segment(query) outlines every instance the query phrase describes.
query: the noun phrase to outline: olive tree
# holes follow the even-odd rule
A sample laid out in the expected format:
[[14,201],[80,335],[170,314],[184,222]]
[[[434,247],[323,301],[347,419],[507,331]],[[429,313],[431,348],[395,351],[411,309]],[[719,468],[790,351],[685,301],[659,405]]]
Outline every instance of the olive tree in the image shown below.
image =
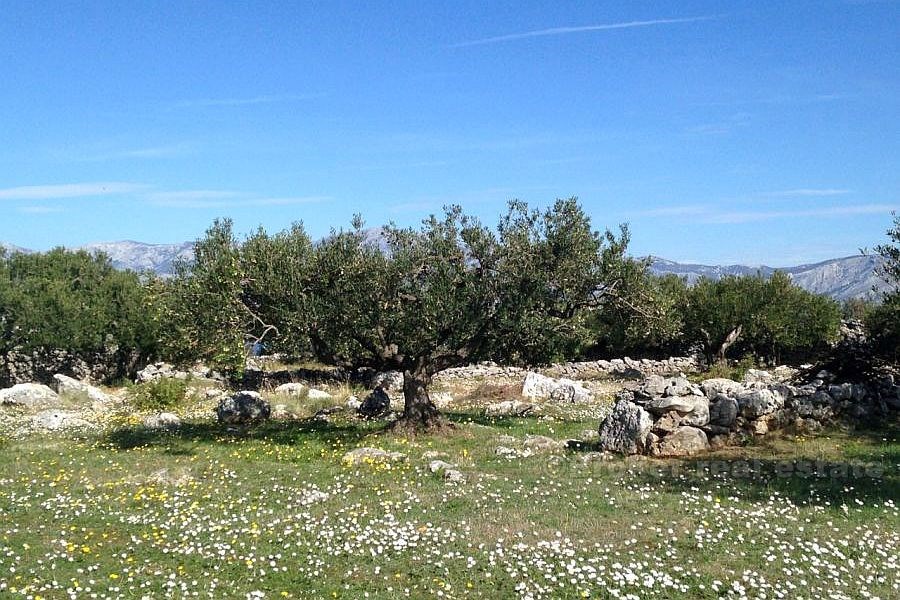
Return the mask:
[[447,208],[442,218],[431,217],[418,229],[389,226],[382,230],[382,244],[371,240],[358,217],[349,231],[334,232],[317,246],[310,274],[308,332],[315,355],[333,364],[403,372],[404,410],[400,425],[423,429],[443,422],[427,391],[434,376],[444,369],[488,358],[520,363],[541,363],[569,353],[590,336],[585,317],[589,311],[627,304],[630,284],[640,271],[625,255],[629,234],[624,226],[620,234],[594,232],[589,220],[575,199],[559,200],[546,211],[529,210],[524,203],[514,201],[494,232],[456,207]]
[[889,242],[875,247],[882,260],[878,273],[888,284],[888,288],[884,293],[881,304],[872,308],[866,315],[866,326],[871,336],[876,352],[882,357],[896,362],[900,361],[900,215],[895,215],[892,228],[887,231]]

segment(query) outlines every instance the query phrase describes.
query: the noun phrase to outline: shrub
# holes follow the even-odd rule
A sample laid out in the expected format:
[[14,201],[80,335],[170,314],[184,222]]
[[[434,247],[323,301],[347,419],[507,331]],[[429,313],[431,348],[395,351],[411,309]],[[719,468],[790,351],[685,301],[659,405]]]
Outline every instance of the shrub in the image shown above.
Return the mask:
[[128,395],[133,404],[141,410],[162,410],[172,408],[180,404],[185,400],[189,386],[189,381],[184,379],[166,378],[162,378],[148,382],[137,384],[129,388]]

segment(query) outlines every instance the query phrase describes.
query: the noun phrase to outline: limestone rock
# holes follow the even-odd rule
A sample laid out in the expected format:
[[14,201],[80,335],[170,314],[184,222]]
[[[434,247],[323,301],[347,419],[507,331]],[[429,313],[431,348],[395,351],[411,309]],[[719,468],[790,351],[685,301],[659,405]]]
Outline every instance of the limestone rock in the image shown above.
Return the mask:
[[649,413],[635,404],[623,399],[616,402],[611,412],[602,423],[599,430],[599,446],[601,450],[609,451],[623,454],[635,454],[643,452],[653,421]]
[[741,383],[725,378],[713,378],[702,381],[700,386],[706,396],[711,400],[720,394],[733,397],[745,389]]
[[545,436],[535,435],[526,435],[523,444],[524,448],[534,454],[543,453],[555,452],[564,448],[564,445],[553,439]]
[[523,385],[521,395],[526,398],[535,399],[550,399],[555,401],[580,403],[592,401],[593,395],[579,382],[564,378],[556,379],[532,372],[526,375]]
[[385,416],[390,410],[390,398],[383,387],[376,387],[363,401],[356,412],[362,417],[372,419]]
[[392,463],[405,461],[407,456],[402,453],[387,451],[381,449],[369,447],[362,447],[346,452],[341,461],[348,465],[356,465],[368,463]]
[[332,399],[332,395],[327,392],[313,388],[310,388],[307,393],[307,398],[311,400],[327,400]]
[[681,426],[671,433],[662,438],[654,448],[653,453],[655,456],[668,457],[691,456],[709,449],[709,443],[706,434],[700,429],[689,426]]
[[176,429],[181,426],[181,419],[175,414],[168,412],[162,412],[148,416],[142,421],[145,428],[162,430],[171,429]]
[[255,391],[240,391],[229,397],[224,398],[220,401],[216,411],[217,416],[220,423],[239,425],[244,425],[258,423],[269,419],[271,415],[271,406]]
[[28,410],[38,410],[50,408],[55,408],[60,406],[60,400],[59,395],[47,386],[34,383],[21,383],[6,389],[0,390],[0,406],[14,406],[24,408]]
[[485,409],[485,416],[490,417],[521,416],[527,415],[535,410],[535,405],[526,403],[516,400],[508,400],[488,405]]
[[307,388],[304,384],[292,382],[293,383],[286,383],[278,386],[273,390],[277,394],[291,396],[301,396],[305,392]]
[[57,410],[47,410],[34,415],[30,421],[33,428],[51,431],[57,431],[73,429],[90,429],[95,428],[95,425],[79,417],[76,413]]
[[709,423],[716,426],[729,427],[734,423],[739,411],[739,405],[737,400],[722,393],[718,393],[709,406]]
[[784,405],[784,398],[778,393],[772,390],[763,388],[765,389],[755,389],[746,391],[739,394],[736,399],[739,405],[742,414],[749,419],[755,419],[772,413],[776,410]]
[[62,374],[56,374],[53,376],[57,393],[62,396],[82,396],[93,402],[103,404],[108,404],[111,400],[110,396],[105,393],[100,389],[85,382],[77,380]]

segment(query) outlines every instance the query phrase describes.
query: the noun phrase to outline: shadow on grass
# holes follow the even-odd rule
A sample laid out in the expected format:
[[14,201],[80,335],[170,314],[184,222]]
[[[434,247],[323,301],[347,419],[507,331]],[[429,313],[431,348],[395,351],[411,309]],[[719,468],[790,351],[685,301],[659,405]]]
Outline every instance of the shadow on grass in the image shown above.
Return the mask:
[[325,444],[340,443],[351,446],[366,437],[385,431],[382,423],[356,423],[338,424],[316,419],[294,421],[273,421],[250,427],[233,427],[212,422],[198,423],[184,423],[179,428],[172,430],[150,429],[142,426],[124,427],[111,431],[104,437],[104,441],[119,449],[125,450],[149,446],[164,446],[166,453],[174,455],[189,455],[194,451],[183,443],[198,444],[226,443],[238,440],[256,440],[288,445],[293,445],[307,441],[315,441]]

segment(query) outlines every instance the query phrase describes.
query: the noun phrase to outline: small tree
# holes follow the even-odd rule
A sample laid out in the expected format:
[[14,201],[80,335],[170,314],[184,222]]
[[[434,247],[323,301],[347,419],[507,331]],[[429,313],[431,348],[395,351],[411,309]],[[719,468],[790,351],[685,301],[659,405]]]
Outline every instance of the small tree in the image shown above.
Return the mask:
[[875,251],[882,257],[882,263],[878,273],[890,286],[883,296],[883,302],[879,305],[872,308],[866,315],[865,323],[873,342],[876,352],[882,357],[895,362],[900,362],[900,216],[895,215],[892,228],[886,231],[890,242],[876,246]]
[[777,271],[767,280],[760,276],[744,277],[728,276],[716,281],[703,278],[689,291],[684,309],[685,332],[688,341],[700,343],[709,362],[724,361],[729,351],[740,354],[751,353],[758,357],[778,362],[784,358],[809,358],[823,350],[828,343],[836,338],[840,322],[840,307],[832,300],[806,291],[793,284],[788,275]]
[[513,202],[495,233],[452,206],[442,218],[427,218],[420,230],[387,227],[384,231],[384,249],[368,241],[358,217],[351,231],[335,232],[318,246],[312,270],[309,331],[313,349],[320,358],[335,364],[399,370],[403,373],[404,410],[401,424],[413,428],[433,427],[443,422],[427,391],[433,376],[444,369],[482,359],[502,359],[520,363],[544,362],[569,352],[587,339],[586,311],[626,302],[631,276],[639,270],[624,256],[629,234],[596,233],[575,199],[561,200],[543,213],[529,210],[524,203]]

